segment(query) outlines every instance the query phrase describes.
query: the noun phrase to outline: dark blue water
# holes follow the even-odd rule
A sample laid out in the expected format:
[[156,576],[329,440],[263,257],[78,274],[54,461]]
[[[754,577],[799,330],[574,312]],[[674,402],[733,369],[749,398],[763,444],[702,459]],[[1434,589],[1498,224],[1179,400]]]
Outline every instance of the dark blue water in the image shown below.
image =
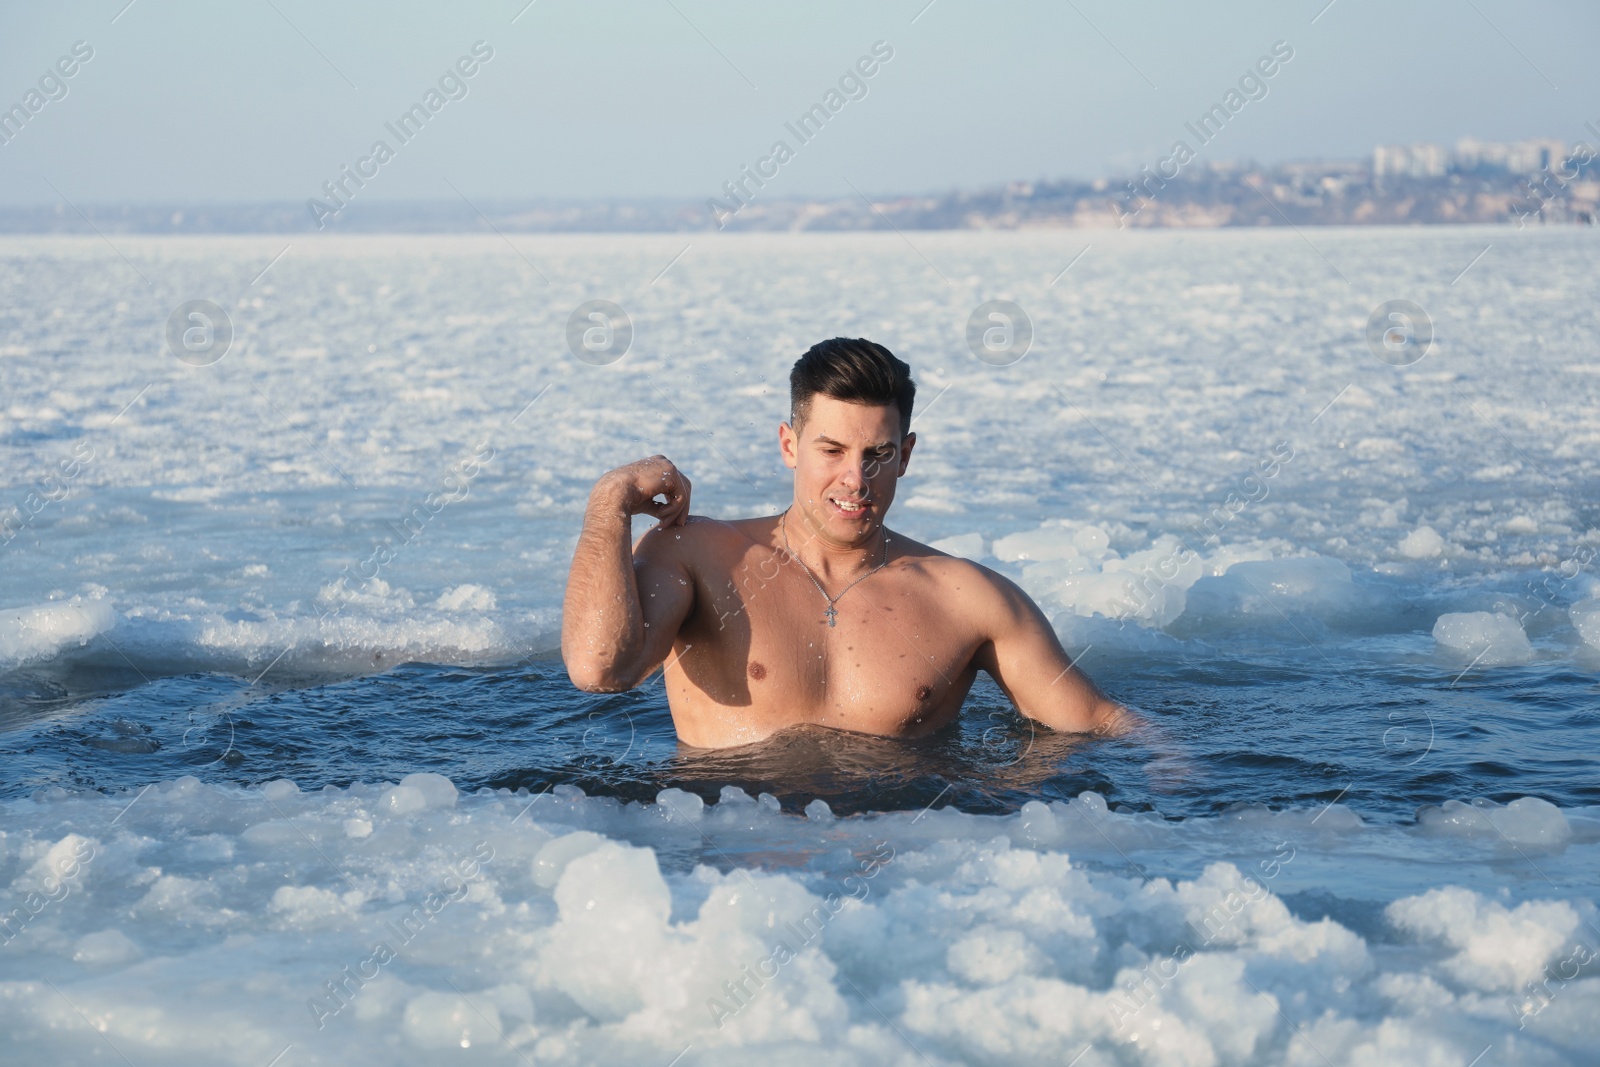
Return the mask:
[[432,771],[448,776],[461,788],[577,786],[590,794],[644,802],[671,785],[714,800],[724,784],[774,794],[791,811],[822,797],[839,813],[952,805],[969,812],[1009,813],[1031,799],[1064,799],[1092,789],[1113,805],[1175,818],[1215,813],[1242,804],[1319,807],[1336,799],[1372,821],[1408,821],[1419,807],[1451,799],[1540,797],[1564,807],[1600,804],[1593,754],[1600,749],[1600,682],[1560,662],[1473,672],[1428,661],[1332,666],[1309,650],[1267,648],[1223,655],[1212,649],[1168,656],[1092,653],[1085,666],[1107,691],[1142,711],[1151,728],[1136,737],[1104,740],[1057,735],[1017,717],[998,688],[981,675],[956,725],[921,742],[894,741],[816,728],[792,730],[760,744],[712,753],[678,746],[659,677],[628,693],[595,696],[577,691],[555,659],[482,669],[407,663],[378,675],[268,689],[227,674],[194,673],[144,679],[110,666],[62,661],[47,671],[12,672],[0,686],[0,763],[5,797],[51,788],[121,790],[182,776],[249,786],[287,777],[306,790]]

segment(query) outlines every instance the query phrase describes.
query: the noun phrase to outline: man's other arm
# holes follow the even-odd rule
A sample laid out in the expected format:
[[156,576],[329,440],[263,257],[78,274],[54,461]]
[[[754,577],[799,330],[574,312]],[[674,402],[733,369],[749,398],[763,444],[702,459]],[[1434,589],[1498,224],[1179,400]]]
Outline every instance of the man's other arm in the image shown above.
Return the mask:
[[[643,681],[667,656],[680,627],[694,605],[694,584],[677,542],[667,531],[687,523],[691,483],[666,457],[654,456],[607,473],[592,490],[565,591],[562,631],[562,655],[571,680],[579,688],[593,693],[628,690]],[[641,537],[637,548],[630,549],[632,515],[654,514],[661,522]]]
[[1072,662],[1042,611],[1024,591],[1005,577],[983,567],[987,587],[980,615],[991,638],[979,651],[975,664],[990,674],[1021,713],[1058,731],[1123,735],[1139,722],[1134,713],[1107,697]]

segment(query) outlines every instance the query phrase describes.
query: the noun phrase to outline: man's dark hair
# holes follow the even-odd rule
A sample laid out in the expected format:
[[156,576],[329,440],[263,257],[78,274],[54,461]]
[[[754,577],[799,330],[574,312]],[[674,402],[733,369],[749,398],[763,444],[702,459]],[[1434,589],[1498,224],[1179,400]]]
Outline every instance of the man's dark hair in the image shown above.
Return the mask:
[[916,388],[909,365],[882,346],[864,339],[833,338],[816,344],[794,363],[790,376],[791,400],[791,425],[797,432],[808,416],[812,398],[819,393],[838,400],[876,406],[896,406],[899,412],[902,437],[909,433]]

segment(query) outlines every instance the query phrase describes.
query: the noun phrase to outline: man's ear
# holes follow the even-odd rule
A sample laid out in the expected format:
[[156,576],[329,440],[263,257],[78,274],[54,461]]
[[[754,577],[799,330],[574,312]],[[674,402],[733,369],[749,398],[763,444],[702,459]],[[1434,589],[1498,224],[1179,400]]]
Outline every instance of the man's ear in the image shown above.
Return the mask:
[[911,454],[916,442],[916,433],[910,432],[902,440],[900,448],[900,456],[899,471],[897,477],[905,474]]
[[798,445],[798,437],[796,432],[788,423],[782,422],[779,427],[780,454],[786,466],[791,469],[796,469],[798,457],[797,453]]

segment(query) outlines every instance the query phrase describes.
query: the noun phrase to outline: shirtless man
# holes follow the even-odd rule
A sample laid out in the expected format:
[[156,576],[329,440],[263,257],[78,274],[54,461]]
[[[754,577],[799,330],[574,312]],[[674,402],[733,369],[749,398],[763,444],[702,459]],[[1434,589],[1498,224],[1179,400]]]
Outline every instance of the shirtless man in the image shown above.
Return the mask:
[[[1016,584],[988,568],[928,547],[886,528],[885,520],[917,439],[909,430],[915,391],[909,366],[872,341],[837,338],[812,347],[791,373],[791,421],[778,427],[782,459],[794,472],[793,502],[782,515],[724,522],[689,514],[691,481],[661,454],[607,472],[590,495],[565,594],[562,651],[572,682],[587,692],[617,692],[637,686],[663,664],[673,723],[683,744],[711,748],[752,743],[800,723],[887,736],[922,737],[955,720],[979,669],[990,674],[1022,714],[1059,731],[1124,733],[1133,715],[1106,697],[1073,665],[1041,610]],[[660,520],[630,549],[631,517],[642,512]]]

